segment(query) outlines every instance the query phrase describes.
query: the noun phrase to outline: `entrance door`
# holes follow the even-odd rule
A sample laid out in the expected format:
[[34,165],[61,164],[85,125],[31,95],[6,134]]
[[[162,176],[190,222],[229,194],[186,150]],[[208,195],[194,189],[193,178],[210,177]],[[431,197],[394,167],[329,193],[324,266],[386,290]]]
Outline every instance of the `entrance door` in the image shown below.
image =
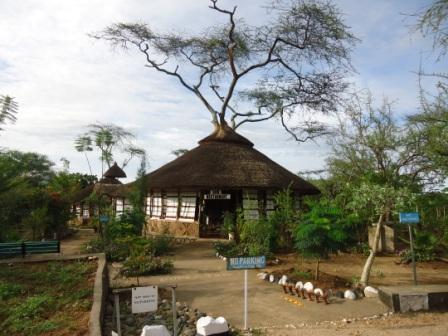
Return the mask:
[[222,228],[223,224],[224,213],[227,212],[235,213],[236,210],[235,195],[234,193],[225,193],[226,195],[230,195],[230,199],[214,199],[212,195],[207,199],[207,194],[205,195],[204,200],[204,204],[200,222],[200,237],[205,238],[227,238],[225,233]]

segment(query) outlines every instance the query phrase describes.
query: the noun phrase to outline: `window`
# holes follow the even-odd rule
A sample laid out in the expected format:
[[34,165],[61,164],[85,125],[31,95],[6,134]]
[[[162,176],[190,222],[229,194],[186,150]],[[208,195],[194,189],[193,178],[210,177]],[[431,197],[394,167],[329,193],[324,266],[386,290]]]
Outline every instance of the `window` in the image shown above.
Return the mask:
[[178,217],[184,221],[194,221],[195,217],[196,205],[196,200],[197,200],[195,192],[186,192],[181,194],[180,209],[180,216]]
[[166,196],[166,200],[165,205],[166,203],[165,217],[168,218],[173,219],[177,219],[178,203],[178,193],[176,192],[168,192]]
[[115,202],[115,206],[116,214],[117,217],[123,214],[124,208],[124,202],[122,198],[117,198]]
[[147,195],[146,199],[145,208],[145,212],[147,216],[150,216],[151,214],[151,195]]
[[83,209],[82,212],[83,218],[88,218],[90,217],[89,206],[88,204],[84,203],[83,202],[82,209]]
[[255,190],[243,190],[243,210],[244,218],[251,220],[249,219],[255,220],[259,218],[259,211],[258,196],[258,192]]
[[133,208],[131,204],[129,199],[124,198],[123,201],[124,207],[124,211],[132,211]]
[[162,212],[162,196],[160,192],[156,192],[152,195],[151,200],[151,209],[150,214],[151,212],[151,218],[161,218]]
[[275,211],[274,195],[273,191],[267,191],[266,194],[266,215],[268,216],[273,213],[274,209]]

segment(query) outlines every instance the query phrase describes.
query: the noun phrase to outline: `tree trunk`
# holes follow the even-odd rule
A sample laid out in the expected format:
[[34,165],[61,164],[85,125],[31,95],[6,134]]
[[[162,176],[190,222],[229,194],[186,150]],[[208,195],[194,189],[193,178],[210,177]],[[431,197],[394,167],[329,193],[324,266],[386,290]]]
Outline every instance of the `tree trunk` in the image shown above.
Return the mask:
[[366,286],[369,280],[370,274],[374,259],[376,255],[378,248],[380,238],[381,234],[381,230],[383,225],[384,214],[381,214],[378,221],[375,233],[373,245],[370,251],[369,257],[367,259],[364,266],[361,277],[360,282],[361,285]]
[[315,276],[315,280],[318,281],[319,279],[319,270],[320,260],[318,257],[316,263]]

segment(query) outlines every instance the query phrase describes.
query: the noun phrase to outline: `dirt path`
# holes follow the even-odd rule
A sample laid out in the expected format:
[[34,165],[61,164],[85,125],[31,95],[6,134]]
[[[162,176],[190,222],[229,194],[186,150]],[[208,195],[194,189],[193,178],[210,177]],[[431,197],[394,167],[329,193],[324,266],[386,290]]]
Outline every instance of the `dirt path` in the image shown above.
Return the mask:
[[84,244],[91,240],[96,238],[97,234],[91,229],[78,229],[73,235],[68,238],[61,241],[61,254],[65,255],[83,254],[82,248]]
[[[186,302],[193,307],[214,316],[224,316],[232,325],[243,327],[243,271],[226,271],[224,262],[215,257],[211,241],[198,241],[178,248],[173,257],[175,268],[173,275],[165,276],[142,277],[138,279],[140,285],[165,284],[170,284],[174,283],[178,285],[177,296],[179,301]],[[327,321],[340,321],[345,318],[362,318],[367,316],[380,315],[387,312],[387,308],[377,299],[366,299],[354,301],[349,301],[334,299],[332,304],[326,305],[300,300],[298,305],[286,300],[291,297],[283,295],[281,287],[257,279],[256,275],[257,271],[249,271],[249,325],[255,327],[273,328],[277,330],[291,326],[298,328],[305,324]],[[113,286],[130,286],[138,284],[136,279],[126,279],[117,277],[113,269],[109,275]]]

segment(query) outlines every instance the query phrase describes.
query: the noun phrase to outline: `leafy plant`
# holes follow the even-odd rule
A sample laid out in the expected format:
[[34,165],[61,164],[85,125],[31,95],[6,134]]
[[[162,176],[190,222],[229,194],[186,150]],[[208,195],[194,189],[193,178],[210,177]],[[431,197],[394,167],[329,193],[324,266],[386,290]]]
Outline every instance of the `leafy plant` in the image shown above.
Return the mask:
[[23,288],[19,284],[7,283],[0,282],[0,299],[3,300],[7,300],[11,298],[16,296],[22,292]]
[[[436,250],[438,246],[438,238],[434,234],[427,232],[415,231],[414,236],[414,244],[415,260],[418,262],[426,262],[434,260],[436,256]],[[410,249],[406,249],[400,253],[400,261],[403,263],[410,263],[412,260],[412,254]],[[410,242],[405,240],[408,244]]]
[[332,205],[327,199],[322,199],[318,201],[308,200],[309,211],[304,213],[301,218],[295,229],[294,235],[295,245],[299,253],[306,257],[316,259],[316,281],[318,278],[320,259],[327,258],[329,253],[334,252],[343,247],[344,242],[347,238],[347,234],[345,228],[345,221],[341,209]]
[[167,274],[171,273],[173,269],[173,265],[172,261],[168,260],[164,260],[158,257],[139,255],[141,256],[131,257],[124,262],[121,270],[119,271],[125,276],[139,276],[161,274]]

